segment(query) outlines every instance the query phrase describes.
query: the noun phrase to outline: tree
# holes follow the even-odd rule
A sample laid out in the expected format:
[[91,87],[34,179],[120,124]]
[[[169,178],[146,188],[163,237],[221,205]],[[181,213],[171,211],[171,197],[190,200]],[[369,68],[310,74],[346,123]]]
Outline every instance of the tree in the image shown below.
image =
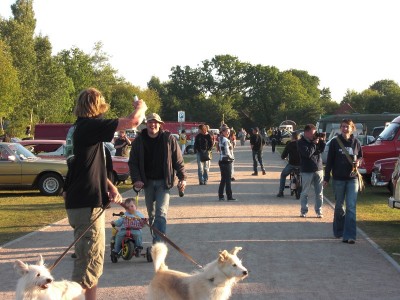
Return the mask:
[[9,121],[12,114],[14,110],[20,103],[21,99],[20,94],[21,92],[18,77],[17,70],[13,66],[12,62],[12,58],[9,47],[0,39],[0,66],[1,64],[0,73],[0,134],[4,133],[4,124],[5,120]]

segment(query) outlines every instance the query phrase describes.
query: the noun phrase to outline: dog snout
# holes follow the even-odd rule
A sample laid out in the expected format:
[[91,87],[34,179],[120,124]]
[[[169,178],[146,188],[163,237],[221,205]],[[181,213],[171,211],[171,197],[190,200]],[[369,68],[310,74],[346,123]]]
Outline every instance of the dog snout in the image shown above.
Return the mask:
[[246,270],[241,273],[245,276],[249,275],[248,274],[248,271]]
[[47,283],[51,283],[53,280],[49,278],[47,279],[46,280]]

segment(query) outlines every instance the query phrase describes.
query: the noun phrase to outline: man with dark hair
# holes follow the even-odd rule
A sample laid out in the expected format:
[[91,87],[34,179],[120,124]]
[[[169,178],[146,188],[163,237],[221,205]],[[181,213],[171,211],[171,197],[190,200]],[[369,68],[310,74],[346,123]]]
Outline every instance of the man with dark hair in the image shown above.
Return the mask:
[[265,142],[262,136],[260,135],[258,127],[255,128],[253,128],[253,133],[250,139],[250,142],[252,151],[253,163],[253,167],[254,173],[252,173],[253,177],[258,175],[257,164],[257,159],[262,171],[263,176],[267,174],[263,165],[262,152],[263,146]]
[[305,217],[308,212],[308,195],[312,184],[314,187],[316,197],[315,202],[315,211],[317,215],[317,218],[322,218],[323,190],[323,167],[321,155],[323,152],[326,144],[325,141],[325,137],[320,136],[316,131],[316,127],[312,124],[307,124],[304,129],[304,134],[297,144],[300,157],[300,167],[302,179],[302,191],[300,196],[301,208],[300,217]]
[[284,192],[286,178],[294,169],[299,168],[300,164],[300,158],[297,147],[297,142],[299,138],[299,134],[295,132],[293,132],[291,138],[291,142],[288,143],[285,147],[281,155],[281,159],[286,159],[288,156],[289,160],[288,163],[282,171],[280,177],[280,184],[279,191],[277,195],[277,197],[283,197],[284,195],[283,190]]

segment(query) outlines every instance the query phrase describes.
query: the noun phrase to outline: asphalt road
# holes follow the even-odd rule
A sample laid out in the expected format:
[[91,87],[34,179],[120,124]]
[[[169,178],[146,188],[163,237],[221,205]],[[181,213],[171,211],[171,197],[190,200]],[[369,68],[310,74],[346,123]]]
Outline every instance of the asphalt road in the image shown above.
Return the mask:
[[[294,197],[276,198],[280,172],[284,165],[278,153],[272,153],[269,146],[264,151],[264,160],[268,175],[251,176],[252,162],[250,148],[246,145],[235,148],[235,176],[237,180],[233,184],[233,192],[238,202],[219,202],[217,192],[220,176],[215,153],[212,163],[209,184],[205,186],[198,186],[197,165],[193,163],[187,164],[189,179],[184,198],[178,197],[176,188],[172,192],[168,222],[168,237],[202,265],[216,259],[219,250],[229,250],[235,246],[244,247],[239,255],[250,272],[249,277],[235,286],[231,299],[400,299],[400,267],[359,230],[356,245],[345,244],[332,236],[333,209],[326,200],[324,204],[324,218],[318,220],[313,212],[314,196],[310,200],[310,211],[307,218],[299,218],[300,204]],[[18,277],[13,269],[13,263],[17,259],[33,263],[41,253],[48,265],[52,264],[72,241],[72,230],[65,219],[57,223],[4,245],[0,250],[0,300],[14,299],[14,291]],[[115,264],[111,263],[108,244],[104,272],[99,284],[98,299],[145,299],[147,286],[153,275],[152,265],[143,257],[126,261],[120,260]],[[171,268],[186,272],[196,271],[196,267],[170,246],[166,264]],[[74,261],[68,254],[52,272],[56,279],[69,279]],[[121,211],[120,207],[114,206],[106,212],[108,241],[111,234],[112,213]],[[150,246],[151,238],[147,228],[143,233],[144,247]],[[139,200],[139,208],[145,212],[142,193]],[[123,196],[133,195],[131,191]]]

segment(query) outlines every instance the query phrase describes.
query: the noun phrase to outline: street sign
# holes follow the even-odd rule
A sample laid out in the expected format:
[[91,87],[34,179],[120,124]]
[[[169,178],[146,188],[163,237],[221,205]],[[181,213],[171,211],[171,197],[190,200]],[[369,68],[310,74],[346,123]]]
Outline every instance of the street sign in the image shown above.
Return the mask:
[[185,111],[178,111],[178,122],[183,122],[181,123],[185,122]]

